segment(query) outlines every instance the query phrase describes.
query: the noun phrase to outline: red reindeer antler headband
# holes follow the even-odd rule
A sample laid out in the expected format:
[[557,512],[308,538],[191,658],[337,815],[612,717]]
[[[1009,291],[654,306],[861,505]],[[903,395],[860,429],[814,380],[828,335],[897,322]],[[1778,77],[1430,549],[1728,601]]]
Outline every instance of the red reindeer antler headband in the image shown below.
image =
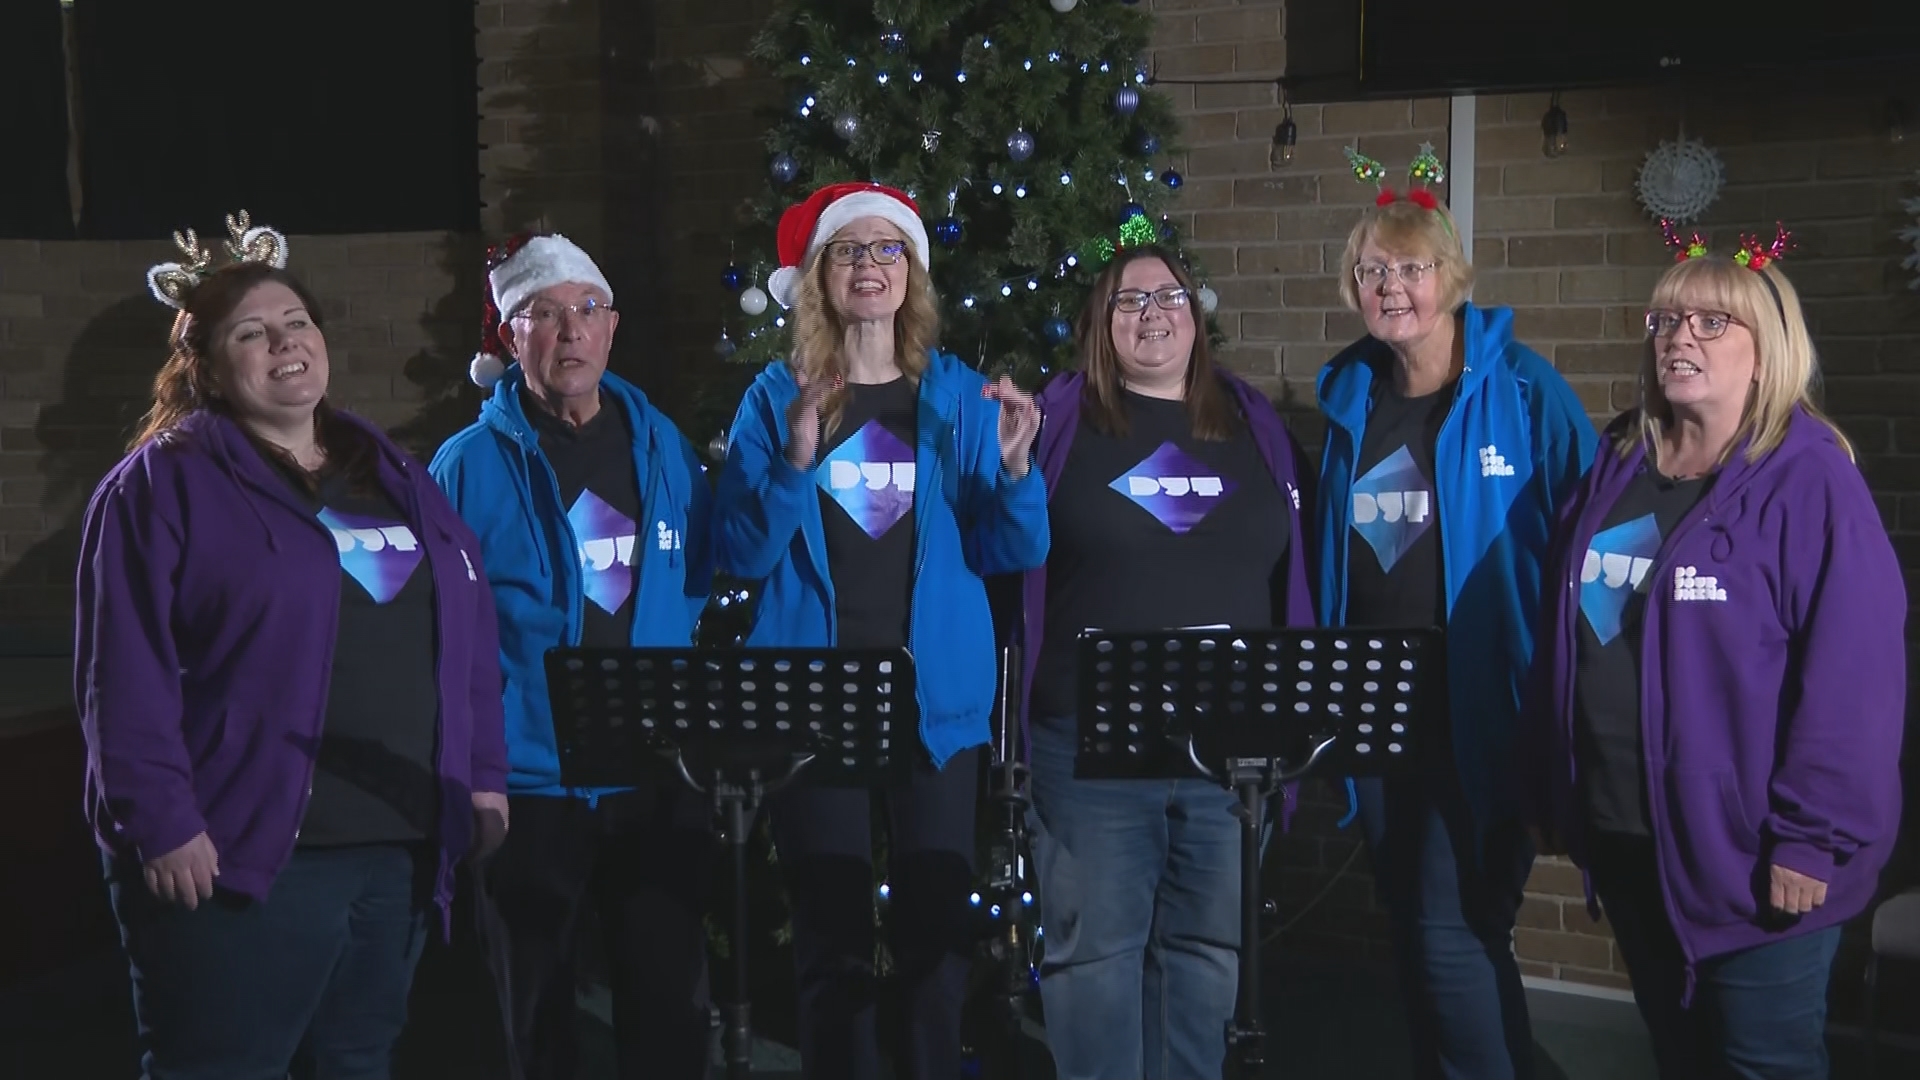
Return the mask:
[[[1781,223],[1776,223],[1776,235],[1770,243],[1763,244],[1757,235],[1741,233],[1738,248],[1731,257],[1735,263],[1758,272],[1769,264],[1782,258],[1795,246],[1792,235]],[[1668,246],[1674,249],[1676,262],[1703,257],[1710,253],[1707,242],[1697,230],[1686,240],[1681,239],[1671,219],[1661,218],[1659,224],[1664,238]]]

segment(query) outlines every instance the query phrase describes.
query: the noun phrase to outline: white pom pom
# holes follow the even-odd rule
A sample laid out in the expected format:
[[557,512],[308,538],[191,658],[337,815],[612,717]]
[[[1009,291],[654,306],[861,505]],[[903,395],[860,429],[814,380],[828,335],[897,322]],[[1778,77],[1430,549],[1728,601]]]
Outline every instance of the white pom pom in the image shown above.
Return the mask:
[[484,389],[491,389],[505,373],[506,365],[498,356],[482,352],[475,355],[470,364],[469,371],[471,380],[478,386]]
[[784,308],[791,309],[795,298],[799,274],[797,268],[789,267],[781,267],[770,273],[767,283],[767,290]]

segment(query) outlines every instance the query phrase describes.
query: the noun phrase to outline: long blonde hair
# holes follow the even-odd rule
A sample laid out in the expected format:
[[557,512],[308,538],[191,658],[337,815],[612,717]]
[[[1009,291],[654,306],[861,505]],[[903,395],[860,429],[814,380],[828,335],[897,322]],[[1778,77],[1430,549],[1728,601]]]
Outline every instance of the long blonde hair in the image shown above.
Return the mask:
[[[800,277],[793,309],[791,366],[815,385],[831,385],[836,376],[845,376],[846,364],[840,350],[846,327],[828,299],[826,280],[829,264],[825,254],[829,245],[823,244],[814,254]],[[938,339],[939,319],[937,298],[928,272],[922,267],[909,239],[902,257],[908,268],[905,298],[894,319],[895,360],[899,368],[915,386],[929,362],[929,353]],[[822,436],[833,432],[839,422],[847,391],[844,386],[830,389],[821,404]]]
[[[1749,463],[1780,447],[1796,409],[1805,411],[1833,431],[1842,449],[1853,458],[1854,447],[1837,425],[1815,406],[1813,398],[1819,379],[1817,355],[1796,290],[1775,262],[1755,271],[1723,256],[1704,256],[1682,260],[1667,271],[1655,286],[1650,304],[1654,309],[1695,309],[1725,312],[1748,329],[1755,342],[1757,377],[1726,456],[1745,439]],[[1639,424],[1626,427],[1617,438],[1616,449],[1624,454],[1639,441],[1658,467],[1662,434],[1673,421],[1672,409],[1658,386],[1658,340],[1648,335],[1639,374],[1641,413]]]

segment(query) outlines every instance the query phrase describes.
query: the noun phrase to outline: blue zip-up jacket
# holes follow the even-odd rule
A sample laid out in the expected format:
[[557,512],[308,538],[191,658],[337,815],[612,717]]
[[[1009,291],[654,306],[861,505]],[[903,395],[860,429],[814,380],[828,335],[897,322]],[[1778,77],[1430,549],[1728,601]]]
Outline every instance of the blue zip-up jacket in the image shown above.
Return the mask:
[[[936,766],[943,766],[958,751],[988,743],[996,685],[995,639],[984,576],[1025,572],[1044,564],[1050,543],[1044,481],[1037,465],[1016,482],[999,461],[999,403],[982,397],[985,378],[951,355],[935,350],[918,386],[914,506],[915,550],[908,646],[916,662],[920,735]],[[749,646],[832,646],[837,639],[834,595],[814,471],[794,469],[786,460],[787,409],[799,391],[787,363],[776,362],[766,367],[748,390],[731,426],[728,456],[720,478],[714,524],[717,561],[724,573],[764,582],[748,641]]]
[[[1513,339],[1511,310],[1465,304],[1458,315],[1464,337],[1464,370],[1436,442],[1434,488],[1445,585],[1449,700],[1455,761],[1469,806],[1480,826],[1518,812],[1513,742],[1521,695],[1532,653],[1534,621],[1540,606],[1542,566],[1556,515],[1592,462],[1598,436],[1570,386],[1543,357]],[[1320,609],[1324,625],[1345,626],[1353,485],[1372,401],[1372,380],[1395,362],[1387,344],[1367,336],[1336,356],[1319,374],[1318,405],[1328,419],[1319,493]]]
[[[550,647],[580,644],[585,600],[581,546],[562,504],[558,484],[523,406],[524,373],[517,363],[509,368],[483,406],[479,420],[444,443],[428,470],[478,537],[497,611],[512,795],[573,795],[593,800],[614,789],[563,788],[543,657]],[[633,451],[642,512],[635,542],[635,590],[631,645],[654,647],[690,646],[711,586],[710,489],[694,447],[638,388],[608,372],[602,378],[603,406],[624,409],[634,436]]]

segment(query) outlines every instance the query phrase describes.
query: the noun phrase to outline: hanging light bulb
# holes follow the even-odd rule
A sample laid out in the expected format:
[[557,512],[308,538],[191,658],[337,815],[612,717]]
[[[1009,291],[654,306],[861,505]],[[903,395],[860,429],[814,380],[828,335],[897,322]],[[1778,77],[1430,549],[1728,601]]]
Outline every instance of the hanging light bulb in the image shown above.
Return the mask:
[[1569,119],[1560,104],[1560,96],[1557,92],[1552,95],[1549,109],[1543,116],[1541,123],[1543,138],[1543,154],[1549,158],[1558,158],[1566,153],[1568,146]]
[[1283,119],[1276,127],[1271,143],[1269,161],[1270,169],[1277,170],[1287,167],[1292,163],[1298,138],[1298,128],[1291,115],[1290,101],[1283,99]]

